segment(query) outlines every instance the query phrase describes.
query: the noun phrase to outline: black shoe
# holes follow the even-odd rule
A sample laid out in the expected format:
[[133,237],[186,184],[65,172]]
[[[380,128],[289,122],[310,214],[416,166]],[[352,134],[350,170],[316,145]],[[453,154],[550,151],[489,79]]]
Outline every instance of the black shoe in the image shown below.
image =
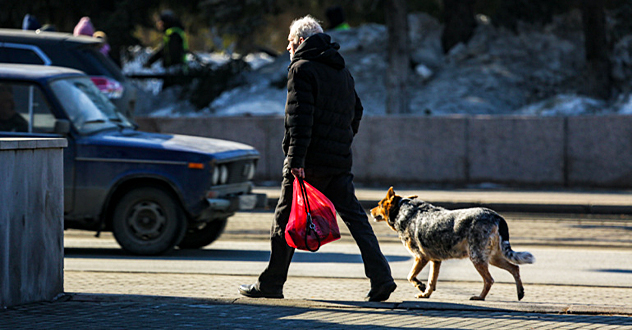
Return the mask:
[[283,299],[284,297],[282,292],[263,292],[258,289],[257,289],[255,284],[251,284],[247,285],[241,285],[239,288],[239,293],[247,297],[256,298],[274,298]]
[[365,299],[372,302],[378,302],[387,300],[392,292],[396,289],[397,285],[392,281],[391,282],[387,282],[379,286],[372,288],[367,295]]

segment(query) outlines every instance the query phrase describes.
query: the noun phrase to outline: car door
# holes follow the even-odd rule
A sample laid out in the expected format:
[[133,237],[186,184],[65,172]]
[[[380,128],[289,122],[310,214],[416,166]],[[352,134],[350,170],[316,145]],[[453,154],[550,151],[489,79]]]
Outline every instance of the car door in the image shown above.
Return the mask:
[[[65,137],[54,133],[57,119],[51,106],[38,84],[32,82],[0,81],[0,137]],[[68,136],[68,147],[64,149],[63,155],[64,167],[64,209],[65,213],[72,211],[74,198],[74,158],[76,147],[73,139]]]

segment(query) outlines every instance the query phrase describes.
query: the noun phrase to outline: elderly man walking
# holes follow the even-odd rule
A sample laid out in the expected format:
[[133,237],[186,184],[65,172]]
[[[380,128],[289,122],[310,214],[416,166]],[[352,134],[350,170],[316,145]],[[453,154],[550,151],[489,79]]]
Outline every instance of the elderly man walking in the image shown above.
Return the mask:
[[286,281],[290,263],[295,250],[286,244],[284,233],[289,217],[292,202],[294,177],[304,178],[332,201],[339,215],[348,227],[360,250],[366,275],[370,280],[371,288],[366,297],[370,301],[386,301],[396,287],[387,261],[382,253],[366,214],[355,196],[355,189],[353,184],[351,144],[360,124],[363,108],[355,90],[354,81],[339,51],[339,44],[331,42],[330,36],[324,33],[319,23],[309,15],[293,21],[290,27],[288,50],[291,57],[288,75],[288,91],[285,112],[285,134],[282,146],[285,155],[281,195],[275,211],[275,219],[271,233],[271,253],[268,266],[260,275],[256,283],[240,286],[239,292],[247,297],[283,298],[283,287]]

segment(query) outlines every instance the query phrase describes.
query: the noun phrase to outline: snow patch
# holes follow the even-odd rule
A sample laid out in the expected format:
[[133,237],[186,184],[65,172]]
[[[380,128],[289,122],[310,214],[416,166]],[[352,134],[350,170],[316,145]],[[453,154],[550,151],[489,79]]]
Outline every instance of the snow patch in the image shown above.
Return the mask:
[[[411,57],[415,70],[409,77],[408,90],[412,114],[440,116],[458,114],[553,116],[568,116],[598,114],[632,114],[632,36],[624,37],[615,45],[612,58],[617,97],[607,102],[579,95],[585,78],[582,74],[585,67],[583,41],[580,20],[581,16],[575,12],[554,18],[553,23],[542,27],[523,24],[518,24],[518,34],[495,27],[487,17],[479,16],[475,34],[467,44],[459,44],[447,54],[443,54],[440,37],[443,25],[431,16],[421,13],[409,14]],[[224,92],[204,109],[198,110],[173,96],[178,94],[168,90],[158,93],[161,84],[159,80],[143,81],[141,85],[150,101],[139,102],[137,114],[150,114],[154,116],[202,116],[283,115],[287,91],[285,87],[289,57],[287,52],[276,58],[264,53],[249,54],[243,57],[252,69],[242,74],[246,84]],[[349,30],[331,32],[332,39],[341,45],[340,51],[355,79],[356,88],[365,108],[365,115],[384,115],[386,100],[384,78],[387,67],[387,34],[385,25],[366,24]],[[138,47],[133,50],[134,58],[125,63],[124,73],[159,73],[165,70],[158,64],[146,69],[141,66],[149,55],[149,50]],[[219,66],[232,58],[230,54],[196,54],[207,64]]]

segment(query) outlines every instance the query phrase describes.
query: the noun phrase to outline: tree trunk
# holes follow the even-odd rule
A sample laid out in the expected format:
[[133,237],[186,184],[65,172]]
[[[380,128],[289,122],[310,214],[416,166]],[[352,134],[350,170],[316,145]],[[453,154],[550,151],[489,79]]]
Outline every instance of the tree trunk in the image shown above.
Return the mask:
[[388,31],[388,61],[389,65],[387,70],[385,82],[387,94],[386,103],[386,113],[390,114],[409,113],[409,102],[406,90],[408,77],[410,68],[407,14],[406,0],[386,0],[384,5],[385,7],[386,23]]
[[586,92],[588,95],[602,99],[607,99],[610,97],[612,84],[611,77],[611,65],[609,57],[609,48],[606,33],[606,27],[604,6],[602,0],[582,0],[582,14],[586,56],[587,64],[587,81]]
[[474,7],[476,0],[444,0],[443,3],[444,29],[441,40],[443,49],[445,53],[448,53],[451,48],[461,42],[466,43],[473,35],[476,27],[476,23]]

